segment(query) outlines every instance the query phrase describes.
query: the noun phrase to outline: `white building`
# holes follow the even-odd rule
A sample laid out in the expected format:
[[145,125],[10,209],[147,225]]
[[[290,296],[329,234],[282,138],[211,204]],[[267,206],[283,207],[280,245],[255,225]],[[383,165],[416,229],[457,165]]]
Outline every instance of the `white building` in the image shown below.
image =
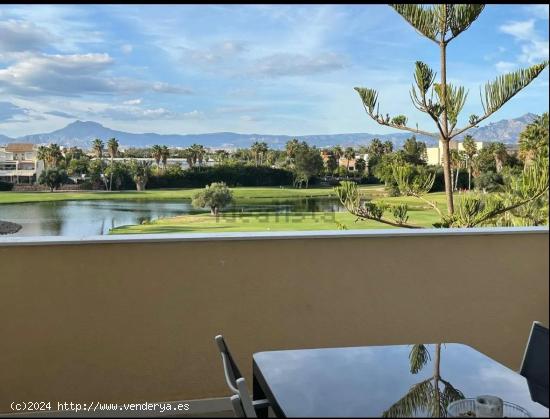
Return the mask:
[[[427,155],[427,163],[430,165],[441,165],[443,162],[443,149],[440,141],[438,147],[430,147],[426,149]],[[454,149],[460,151],[464,151],[463,142],[450,141],[450,150]],[[477,150],[481,150],[485,144],[482,142],[475,142],[476,146],[477,146]]]
[[33,144],[25,143],[12,143],[2,147],[0,145],[0,180],[16,183],[33,183],[40,174],[44,167],[43,161],[37,159],[37,149]]

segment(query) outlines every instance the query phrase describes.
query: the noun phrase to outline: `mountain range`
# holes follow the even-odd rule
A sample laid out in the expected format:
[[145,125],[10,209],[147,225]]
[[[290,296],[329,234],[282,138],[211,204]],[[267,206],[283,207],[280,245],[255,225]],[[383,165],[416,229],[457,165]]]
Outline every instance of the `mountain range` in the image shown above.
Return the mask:
[[[297,136],[262,134],[242,134],[230,132],[225,132],[198,134],[170,134],[144,133],[132,133],[114,130],[95,122],[77,120],[63,128],[49,133],[27,135],[12,139],[0,134],[0,143],[6,143],[15,141],[37,144],[56,143],[62,146],[77,146],[83,148],[89,148],[92,140],[96,138],[106,140],[113,137],[117,139],[122,147],[145,147],[157,144],[166,145],[172,147],[186,147],[194,143],[200,144],[209,148],[241,148],[248,147],[256,141],[263,141],[273,148],[283,148],[286,142],[294,138],[319,147],[327,147],[335,145],[348,146],[355,146],[366,145],[374,138],[378,138],[382,141],[393,141],[394,147],[399,148],[413,134],[406,132],[399,132],[387,134],[355,133]],[[517,142],[520,133],[536,116],[530,112],[518,118],[501,120],[467,131],[478,141],[499,141],[509,145]],[[421,135],[416,135],[417,139],[426,142],[429,147],[437,144],[437,139]]]

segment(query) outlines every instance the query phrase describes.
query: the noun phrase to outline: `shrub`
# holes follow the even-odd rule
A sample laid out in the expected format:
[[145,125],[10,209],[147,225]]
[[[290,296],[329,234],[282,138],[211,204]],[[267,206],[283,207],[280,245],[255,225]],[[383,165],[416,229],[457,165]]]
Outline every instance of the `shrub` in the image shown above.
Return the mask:
[[59,187],[64,184],[69,182],[69,179],[67,173],[64,169],[50,168],[41,172],[38,182],[40,184],[44,184],[49,187],[51,192],[52,192]]
[[491,171],[482,173],[474,179],[474,187],[479,190],[486,192],[493,192],[497,191],[501,189],[504,183],[503,178],[500,174]]
[[10,191],[13,189],[14,185],[13,183],[2,181],[0,181],[0,191]]
[[[430,192],[440,192],[445,191],[444,171],[441,166],[431,166],[427,168],[431,173],[435,173],[435,178],[434,183]],[[457,189],[468,189],[468,174],[466,169],[461,169],[458,178]],[[456,173],[455,171],[453,174],[453,185],[454,185]]]

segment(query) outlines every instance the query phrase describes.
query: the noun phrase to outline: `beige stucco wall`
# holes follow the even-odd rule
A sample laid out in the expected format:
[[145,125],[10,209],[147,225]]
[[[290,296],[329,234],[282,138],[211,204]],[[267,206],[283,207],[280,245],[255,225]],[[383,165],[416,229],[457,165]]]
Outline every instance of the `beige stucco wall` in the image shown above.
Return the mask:
[[532,320],[539,320],[548,325],[548,230],[544,232],[489,235],[387,236],[330,238],[141,242],[19,246],[0,245],[0,411],[8,412],[11,400],[96,401],[155,401],[192,399],[227,395],[220,362],[213,340],[214,334],[223,333],[245,373],[250,374],[251,354],[257,350],[446,341],[470,344],[513,368],[518,367]]

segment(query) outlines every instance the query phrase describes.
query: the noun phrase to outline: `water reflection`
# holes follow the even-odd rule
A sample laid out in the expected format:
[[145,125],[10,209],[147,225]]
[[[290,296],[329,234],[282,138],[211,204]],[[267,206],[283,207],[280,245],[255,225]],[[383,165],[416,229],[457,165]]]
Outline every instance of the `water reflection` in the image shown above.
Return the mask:
[[[83,236],[108,234],[111,228],[148,222],[163,217],[168,217],[186,214],[197,214],[209,211],[196,209],[191,206],[190,200],[165,200],[157,201],[135,200],[83,200],[75,201],[44,202],[0,205],[0,219],[21,224],[23,228],[15,236],[38,236],[42,235],[63,236]],[[227,209],[225,213],[241,213],[262,212],[277,213],[339,211],[344,210],[336,200],[324,198],[310,198],[304,199],[269,200],[251,199]]]
[[[433,374],[420,375],[427,371],[434,371],[435,345],[425,345],[432,355],[416,375],[410,372],[410,345],[397,346],[381,346],[264,352],[255,354],[254,358],[270,388],[287,417],[381,417],[408,393],[412,387],[424,381],[433,380]],[[445,344],[442,348],[442,355],[440,359],[440,370],[444,380],[439,383],[441,398],[449,400],[459,397],[476,397],[483,394],[491,394],[524,407],[534,416],[548,417],[548,409],[532,401],[526,381],[522,376],[467,346],[458,344]],[[411,416],[424,417],[430,413],[430,409],[420,409],[413,410]],[[430,406],[426,400],[424,406]],[[446,412],[441,407],[442,415]]]
[[[435,359],[433,365],[433,375],[430,377],[412,386],[406,394],[383,413],[383,417],[411,417],[416,415],[420,415],[424,417],[446,417],[448,405],[457,400],[464,399],[463,393],[455,388],[452,384],[444,379],[441,375],[441,344],[434,345]],[[415,374],[419,373],[426,365],[431,358],[430,352],[427,346],[422,344],[412,345],[409,355],[410,373]]]

